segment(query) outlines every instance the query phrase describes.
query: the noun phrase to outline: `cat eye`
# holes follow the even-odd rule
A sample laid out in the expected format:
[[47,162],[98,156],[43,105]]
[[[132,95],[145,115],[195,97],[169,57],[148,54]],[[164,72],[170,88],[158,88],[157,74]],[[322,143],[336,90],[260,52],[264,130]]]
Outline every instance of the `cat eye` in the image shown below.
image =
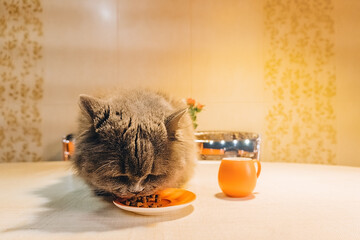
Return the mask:
[[157,176],[152,174],[149,174],[146,178],[145,180],[148,181],[154,181],[155,180]]
[[164,176],[165,175],[160,175],[150,174],[146,177],[145,182],[152,182],[158,180]]
[[113,177],[113,179],[117,180],[115,181],[123,182],[127,182],[129,180],[128,176],[124,175],[120,175],[120,176]]

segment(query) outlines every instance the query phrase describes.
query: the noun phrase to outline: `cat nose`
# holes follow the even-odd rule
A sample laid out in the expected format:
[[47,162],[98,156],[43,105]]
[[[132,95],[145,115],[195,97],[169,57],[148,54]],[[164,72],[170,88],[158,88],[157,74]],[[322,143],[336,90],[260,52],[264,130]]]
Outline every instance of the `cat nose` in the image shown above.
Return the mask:
[[145,188],[136,188],[138,189],[133,189],[129,190],[130,193],[135,194],[139,194],[141,192],[143,192],[141,191]]
[[129,193],[130,192],[134,194],[137,194],[141,192],[144,188],[142,185],[141,187],[139,183],[138,183],[136,184],[129,189]]

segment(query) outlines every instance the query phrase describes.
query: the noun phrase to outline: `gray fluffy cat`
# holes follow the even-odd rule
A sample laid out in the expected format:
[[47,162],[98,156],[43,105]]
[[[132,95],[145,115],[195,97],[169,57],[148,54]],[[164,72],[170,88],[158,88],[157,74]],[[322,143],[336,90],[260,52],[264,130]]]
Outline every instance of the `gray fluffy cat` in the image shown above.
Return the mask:
[[192,174],[196,159],[193,129],[191,120],[187,112],[186,104],[172,99],[163,94],[144,90],[134,90],[130,91],[118,91],[114,94],[107,94],[97,98],[85,95],[80,96],[80,112],[79,127],[76,142],[74,166],[78,174],[92,187],[98,192],[107,193],[126,198],[152,194],[159,190],[169,187],[180,187],[188,181]]

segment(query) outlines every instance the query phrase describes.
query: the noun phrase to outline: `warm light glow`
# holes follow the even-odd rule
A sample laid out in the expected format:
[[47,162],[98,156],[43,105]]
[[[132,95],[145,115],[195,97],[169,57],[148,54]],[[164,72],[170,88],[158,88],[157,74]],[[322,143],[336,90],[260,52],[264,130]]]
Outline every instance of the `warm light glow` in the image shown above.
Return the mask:
[[114,16],[109,7],[104,5],[99,8],[99,12],[102,18],[106,21],[108,21],[114,18]]

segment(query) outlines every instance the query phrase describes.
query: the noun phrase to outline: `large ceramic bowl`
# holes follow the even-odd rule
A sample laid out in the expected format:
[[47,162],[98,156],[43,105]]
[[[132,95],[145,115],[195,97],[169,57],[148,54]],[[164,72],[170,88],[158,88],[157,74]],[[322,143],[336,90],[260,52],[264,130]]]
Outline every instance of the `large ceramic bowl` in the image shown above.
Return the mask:
[[220,160],[225,157],[246,157],[255,159],[259,159],[260,155],[260,135],[256,133],[247,132],[225,131],[201,131],[195,133],[196,141],[199,147],[199,159],[208,160]]

